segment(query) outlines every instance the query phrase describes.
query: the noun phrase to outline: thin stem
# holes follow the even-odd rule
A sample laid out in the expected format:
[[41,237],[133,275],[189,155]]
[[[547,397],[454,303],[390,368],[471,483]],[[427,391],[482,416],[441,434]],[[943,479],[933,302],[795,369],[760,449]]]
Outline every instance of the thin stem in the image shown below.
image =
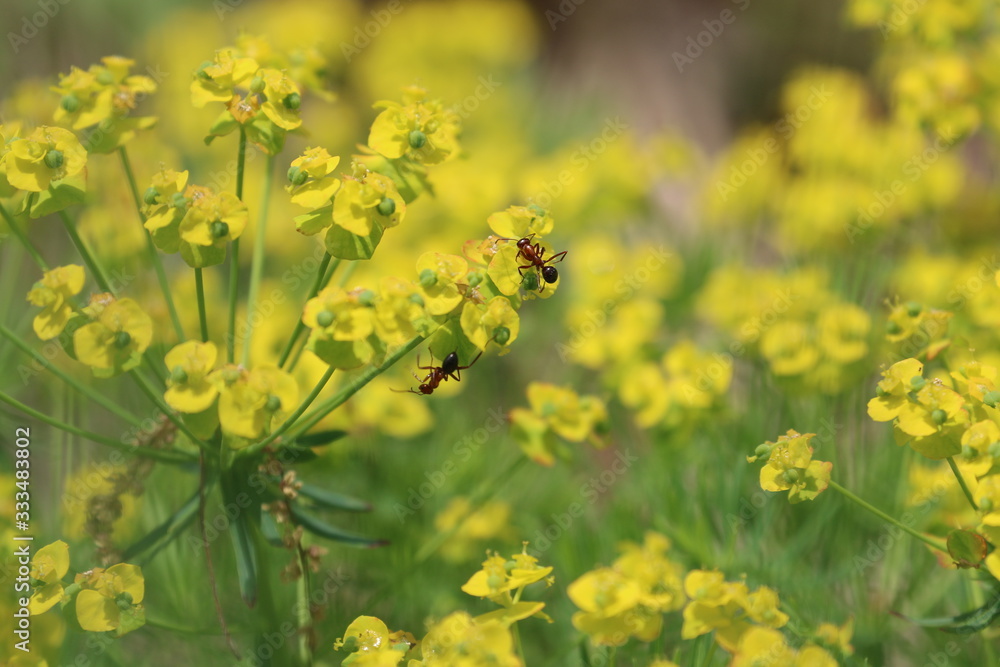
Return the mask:
[[250,340],[253,332],[252,325],[252,317],[255,309],[260,284],[263,273],[265,242],[267,223],[267,217],[271,192],[275,158],[274,156],[269,156],[266,166],[260,209],[257,224],[252,255],[251,271],[247,304],[247,333],[246,338],[243,342],[242,359],[242,366],[248,366],[250,347]]
[[111,294],[117,296],[116,292],[112,289],[107,279],[103,269],[92,254],[83,240],[79,235],[73,222],[64,210],[60,210],[59,215],[67,232],[88,268],[94,276],[96,281],[102,290]]
[[929,538],[901,522],[870,504],[837,483],[831,480],[829,483],[829,487],[837,491],[850,500],[887,522],[910,534],[936,550],[948,553],[946,545],[942,542]]
[[293,439],[306,432],[320,421],[328,414],[348,400],[373,379],[390,367],[424,340],[424,336],[417,336],[405,345],[399,348],[385,359],[379,366],[370,367],[359,375],[346,387],[333,397],[328,399],[318,406],[303,419],[301,425],[297,425],[296,429],[289,439]]
[[202,268],[195,268],[195,282],[198,307],[201,336],[203,342],[209,342],[209,336],[204,289]]
[[302,665],[306,667],[311,667],[314,663],[312,635],[312,616],[310,608],[309,592],[310,588],[309,563],[306,552],[300,543],[297,548],[301,573],[297,583],[296,596],[296,607],[299,632],[299,658]]
[[[331,264],[332,257],[327,252],[323,258],[317,271],[316,278],[307,298],[307,301],[315,297],[321,288],[328,268]],[[295,328],[282,353],[278,364],[279,368],[283,368],[288,359],[296,341],[305,327],[300,317]],[[332,271],[335,271],[341,260],[337,259],[332,261],[332,268],[329,273],[332,277]]]
[[275,430],[261,441],[239,452],[248,455],[261,451],[289,429],[313,402],[327,383],[335,370],[333,367],[329,367],[322,377],[317,383],[306,398],[292,414]]
[[29,253],[35,262],[43,272],[49,271],[49,267],[37,249],[28,238],[24,231],[20,229],[15,219],[1,203],[0,205],[0,216],[7,222],[8,226],[28,253]]
[[947,457],[947,461],[963,492],[974,510],[978,511],[979,508],[962,474],[954,460],[953,456]]
[[140,388],[161,412],[182,432],[189,438],[191,442],[203,450],[208,451],[209,445],[196,436],[162,399],[157,391],[153,388],[145,377],[139,373],[137,369],[133,368],[129,373]]
[[[239,239],[235,239],[231,245],[229,295],[227,350],[227,363],[234,363],[235,359],[236,317],[236,312],[239,289]],[[243,198],[243,186],[245,167],[246,145],[246,131],[241,124],[239,139],[236,184],[236,195],[242,202]]]
[[60,430],[111,448],[121,452],[169,463],[190,462],[194,458],[186,453],[147,448],[142,448],[100,435],[58,420],[32,408],[18,401],[4,392],[0,390],[0,401],[7,404],[31,417]]
[[141,425],[141,420],[121,407],[116,403],[106,398],[102,393],[93,391],[86,387],[54,365],[48,359],[31,348],[3,324],[0,324],[0,334],[43,367],[79,393],[96,403],[133,426]]
[[[175,306],[160,256],[152,240],[152,236],[143,228],[143,234],[147,247],[147,251],[150,257],[160,285],[177,338],[179,342],[185,341],[185,337],[179,316]],[[140,223],[144,226],[146,218],[142,211],[142,204],[135,179],[125,146],[119,146],[118,153],[128,182]]]
[[198,516],[199,528],[203,545],[213,601],[222,632],[231,651],[238,661],[242,658],[229,630],[218,593],[217,580],[211,555],[210,541],[207,536],[205,517],[205,510],[206,500],[205,491],[207,484],[205,452],[201,451],[199,457],[199,493]]

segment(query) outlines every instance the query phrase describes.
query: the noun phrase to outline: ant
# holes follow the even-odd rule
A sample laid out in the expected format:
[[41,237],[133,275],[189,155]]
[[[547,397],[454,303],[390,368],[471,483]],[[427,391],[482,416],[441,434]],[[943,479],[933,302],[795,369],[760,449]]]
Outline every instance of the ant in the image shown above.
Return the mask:
[[[539,270],[540,276],[544,281],[538,291],[544,290],[544,283],[552,284],[558,280],[558,270],[550,264],[562,261],[568,250],[558,253],[547,259],[543,259],[544,251],[540,243],[531,244],[531,238],[536,235],[533,233],[516,241],[519,251],[516,257],[525,259],[529,264],[518,267],[519,273],[523,278],[523,270],[534,267]],[[498,239],[511,241],[516,240],[509,238]]]
[[441,366],[421,366],[417,356],[417,368],[431,371],[421,380],[414,372],[414,376],[420,383],[417,389],[398,390],[391,389],[398,393],[412,393],[420,395],[430,395],[439,386],[442,381],[446,381],[450,378],[460,381],[460,371],[470,368],[482,356],[483,350],[467,366],[460,366],[457,352],[453,351],[443,359]]

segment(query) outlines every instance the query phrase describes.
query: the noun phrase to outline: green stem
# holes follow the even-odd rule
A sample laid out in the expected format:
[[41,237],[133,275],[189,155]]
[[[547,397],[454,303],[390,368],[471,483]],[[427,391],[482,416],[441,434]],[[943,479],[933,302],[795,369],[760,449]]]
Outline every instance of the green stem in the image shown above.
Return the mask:
[[22,245],[31,256],[35,262],[43,272],[50,271],[49,267],[36,248],[28,238],[24,231],[20,229],[15,219],[1,203],[0,206],[0,214],[7,223],[12,232],[19,240]]
[[100,392],[96,392],[78,382],[77,380],[65,373],[46,358],[31,348],[5,326],[0,323],[0,334],[46,369],[80,394],[88,398],[133,426],[140,426],[141,420],[122,408],[116,403],[108,399]]
[[956,463],[953,456],[947,457],[947,461],[963,492],[974,510],[978,511],[979,508]]
[[280,426],[263,440],[251,446],[240,451],[241,454],[250,455],[262,450],[274,441],[292,426],[295,422],[313,402],[327,383],[335,370],[333,367],[329,367],[322,377],[317,383],[303,402]]
[[203,342],[209,342],[209,334],[206,309],[202,268],[195,268],[195,282],[201,334],[201,338]]
[[837,483],[831,480],[829,483],[829,487],[837,491],[850,500],[887,522],[910,534],[914,537],[920,540],[929,546],[944,553],[948,553],[946,545],[942,542],[929,538],[901,522],[870,504]]
[[0,391],[0,401],[7,404],[33,418],[63,431],[109,447],[121,452],[164,462],[177,463],[194,461],[193,457],[185,453],[133,446],[77,427],[53,418],[18,401],[4,392]]
[[139,373],[137,369],[133,368],[129,373],[140,388],[160,411],[183,433],[189,438],[191,442],[206,452],[211,451],[209,445],[195,435],[163,400],[159,394],[151,385],[148,379]]
[[[152,240],[152,236],[143,228],[143,234],[147,247],[147,251],[151,259],[161,291],[165,300],[178,342],[182,342],[186,339],[167,279],[160,256]],[[125,146],[120,146],[118,150],[120,159],[127,178],[140,223],[144,226],[146,218],[142,211],[142,204],[135,179]]]
[[[228,329],[227,346],[227,363],[234,363],[235,359],[236,317],[236,312],[239,289],[239,239],[235,239],[231,245],[229,295]],[[243,186],[245,167],[246,145],[246,131],[241,124],[239,139],[236,184],[236,195],[242,202],[243,198]]]
[[250,348],[250,340],[253,332],[251,324],[263,271],[267,216],[271,192],[275,158],[269,155],[265,171],[261,207],[259,212],[252,256],[251,271],[247,304],[247,333],[246,338],[243,342],[242,359],[241,363],[245,368],[248,364]]
[[64,210],[60,210],[59,215],[67,232],[88,268],[94,276],[96,281],[102,290],[111,294],[117,296],[116,292],[112,289],[107,279],[103,269],[92,254],[83,240],[79,235],[73,222]]
[[[316,296],[324,283],[324,279],[328,280],[339,265],[341,261],[340,259],[333,260],[332,265],[328,275],[328,268],[331,264],[332,256],[326,253],[318,268],[315,281],[311,288],[306,300],[310,300]],[[279,368],[283,368],[288,359],[296,341],[306,327],[299,317],[295,328],[282,353],[278,364]]]
[[293,439],[306,432],[314,426],[333,410],[340,406],[371,381],[390,367],[424,340],[424,336],[417,336],[405,345],[399,348],[390,355],[378,366],[370,367],[353,379],[351,383],[335,395],[318,406],[303,419],[289,439]]
[[299,565],[301,573],[297,583],[296,594],[296,603],[297,619],[299,630],[299,657],[301,664],[305,667],[313,667],[313,654],[311,638],[312,634],[312,619],[309,596],[310,585],[309,580],[309,563],[305,552],[300,543],[298,547]]

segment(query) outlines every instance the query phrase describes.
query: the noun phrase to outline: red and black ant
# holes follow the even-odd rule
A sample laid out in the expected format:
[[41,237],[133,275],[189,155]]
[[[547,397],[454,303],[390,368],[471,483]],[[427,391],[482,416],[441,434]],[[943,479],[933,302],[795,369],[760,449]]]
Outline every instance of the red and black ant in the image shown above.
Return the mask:
[[460,371],[470,368],[482,356],[483,350],[466,366],[460,366],[457,352],[453,351],[446,356],[442,362],[441,366],[420,366],[418,354],[417,360],[418,368],[431,371],[422,379],[414,373],[414,376],[420,383],[417,389],[397,390],[391,390],[400,393],[414,393],[420,395],[430,395],[439,386],[442,381],[446,381],[450,378],[460,382]]
[[[518,267],[519,273],[523,278],[523,269],[536,268],[544,282],[540,284],[540,291],[544,290],[544,283],[553,284],[558,280],[558,270],[550,264],[562,261],[568,250],[558,253],[547,259],[543,259],[544,251],[540,243],[531,244],[531,238],[536,235],[533,233],[516,241],[519,251],[516,257],[524,259],[528,264]],[[511,241],[516,240],[511,238],[501,238],[498,240],[506,240]]]

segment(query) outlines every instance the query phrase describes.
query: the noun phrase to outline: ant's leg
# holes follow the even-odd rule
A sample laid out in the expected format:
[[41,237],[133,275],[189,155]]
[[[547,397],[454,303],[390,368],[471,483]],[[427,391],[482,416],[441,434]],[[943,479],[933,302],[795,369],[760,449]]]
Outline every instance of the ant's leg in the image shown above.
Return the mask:
[[[417,356],[417,367],[421,369],[427,370],[431,370],[435,368],[437,368],[436,367],[432,365],[428,366],[424,366],[420,365],[419,354]],[[433,355],[432,357],[432,362],[433,360]]]
[[546,263],[555,263],[563,260],[568,251],[563,251],[559,253],[546,260]]
[[524,274],[522,270],[532,268],[533,265],[529,264],[530,265],[518,266],[519,274],[523,279]]

